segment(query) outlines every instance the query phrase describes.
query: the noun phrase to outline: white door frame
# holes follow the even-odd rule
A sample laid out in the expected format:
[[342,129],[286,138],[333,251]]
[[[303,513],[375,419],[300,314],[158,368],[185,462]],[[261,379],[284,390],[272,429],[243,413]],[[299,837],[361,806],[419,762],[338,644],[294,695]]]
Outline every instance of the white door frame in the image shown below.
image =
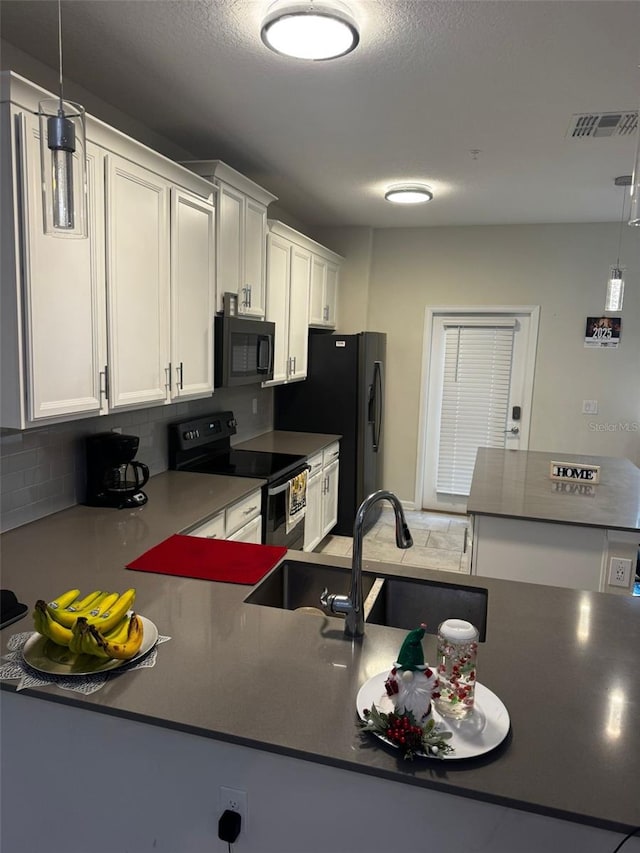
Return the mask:
[[526,359],[526,374],[524,378],[524,388],[528,390],[528,399],[523,399],[522,419],[526,421],[526,434],[530,435],[530,425],[539,322],[540,306],[527,305],[507,306],[459,306],[448,306],[426,307],[423,331],[423,342],[418,433],[418,444],[416,456],[416,468],[414,502],[415,509],[422,509],[427,424],[428,420],[428,392],[430,379],[432,332],[434,319],[441,315],[479,315],[501,315],[524,314],[530,317],[530,331]]

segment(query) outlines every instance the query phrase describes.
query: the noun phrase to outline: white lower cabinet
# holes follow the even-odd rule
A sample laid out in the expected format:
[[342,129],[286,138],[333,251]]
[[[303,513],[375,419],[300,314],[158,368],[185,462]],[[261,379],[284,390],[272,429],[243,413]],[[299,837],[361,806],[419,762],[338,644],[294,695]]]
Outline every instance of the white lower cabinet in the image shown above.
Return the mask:
[[260,515],[258,517],[249,522],[233,534],[228,537],[229,540],[257,544],[261,544],[262,538],[262,519]]
[[261,490],[258,489],[230,505],[210,519],[198,526],[188,531],[188,535],[205,538],[250,542],[261,545],[262,533],[262,524],[261,505],[262,495]]
[[188,531],[188,535],[201,538],[218,539],[225,539],[225,512],[223,511],[212,518],[192,530]]
[[314,455],[307,460],[310,467],[307,486],[307,506],[305,520],[304,552],[311,552],[327,534],[331,531],[337,522],[339,467],[339,443],[335,442],[323,451]]
[[338,496],[339,461],[337,460],[323,470],[322,519],[322,537],[326,536],[333,528],[337,522]]
[[323,500],[322,451],[307,460],[310,467],[307,483],[307,504],[305,518],[304,551],[311,552],[318,545],[322,538],[322,506]]

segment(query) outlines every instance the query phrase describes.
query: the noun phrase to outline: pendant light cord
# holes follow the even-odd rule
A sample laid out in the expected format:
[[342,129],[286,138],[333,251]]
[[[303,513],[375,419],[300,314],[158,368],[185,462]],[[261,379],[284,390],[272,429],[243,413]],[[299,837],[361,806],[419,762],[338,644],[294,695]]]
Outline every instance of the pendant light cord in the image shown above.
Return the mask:
[[60,111],[63,112],[63,63],[62,40],[61,13],[61,0],[58,0],[58,36],[59,58],[59,75],[60,107]]
[[626,196],[626,187],[623,186],[622,208],[621,215],[619,232],[619,236],[616,267],[619,268],[620,264],[620,256],[622,237]]

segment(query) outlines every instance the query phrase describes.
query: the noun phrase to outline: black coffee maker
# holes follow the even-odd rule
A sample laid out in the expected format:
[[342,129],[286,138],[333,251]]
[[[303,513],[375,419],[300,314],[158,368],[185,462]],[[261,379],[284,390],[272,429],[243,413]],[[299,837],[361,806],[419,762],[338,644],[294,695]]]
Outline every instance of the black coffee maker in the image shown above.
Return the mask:
[[93,435],[86,438],[87,496],[86,503],[91,506],[123,508],[140,507],[148,501],[147,495],[140,489],[149,480],[149,469],[144,463],[133,461],[139,446],[139,437],[111,432]]

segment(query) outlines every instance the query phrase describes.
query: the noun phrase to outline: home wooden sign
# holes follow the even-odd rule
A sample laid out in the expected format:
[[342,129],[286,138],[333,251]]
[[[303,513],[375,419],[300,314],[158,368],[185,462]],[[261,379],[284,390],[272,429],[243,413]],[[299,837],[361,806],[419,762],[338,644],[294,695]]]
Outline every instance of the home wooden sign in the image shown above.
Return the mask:
[[599,483],[600,477],[600,466],[580,463],[568,463],[557,461],[551,461],[550,466],[550,479],[558,481],[565,481],[577,483],[586,483],[595,484]]

